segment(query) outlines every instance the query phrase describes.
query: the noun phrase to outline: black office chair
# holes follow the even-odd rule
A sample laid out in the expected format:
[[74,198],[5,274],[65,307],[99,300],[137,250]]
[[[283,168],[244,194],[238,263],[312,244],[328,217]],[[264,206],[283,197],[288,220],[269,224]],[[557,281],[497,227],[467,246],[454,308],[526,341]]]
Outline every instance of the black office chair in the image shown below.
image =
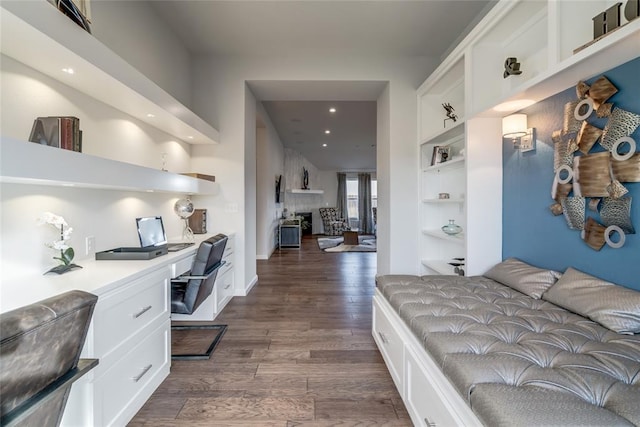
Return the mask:
[[[226,263],[221,259],[228,239],[226,235],[219,234],[202,242],[197,251],[190,271],[176,278],[171,280],[171,312],[179,314],[192,314],[212,293],[219,268]],[[172,359],[208,359],[222,335],[220,332],[205,354],[172,355]],[[192,326],[172,326],[172,330],[197,329],[216,329],[215,325],[196,325]]]

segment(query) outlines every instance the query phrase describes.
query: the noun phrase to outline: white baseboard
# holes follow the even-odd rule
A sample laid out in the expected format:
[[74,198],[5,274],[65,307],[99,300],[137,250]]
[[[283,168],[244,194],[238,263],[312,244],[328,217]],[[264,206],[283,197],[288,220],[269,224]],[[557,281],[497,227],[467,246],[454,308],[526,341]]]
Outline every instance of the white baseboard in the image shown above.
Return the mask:
[[244,291],[241,290],[237,290],[234,294],[234,296],[247,296],[254,286],[257,284],[258,280],[258,276],[256,274],[251,280],[247,286],[245,287]]
[[269,256],[265,255],[258,254],[257,256],[256,254],[256,259],[259,260],[268,260],[269,258]]

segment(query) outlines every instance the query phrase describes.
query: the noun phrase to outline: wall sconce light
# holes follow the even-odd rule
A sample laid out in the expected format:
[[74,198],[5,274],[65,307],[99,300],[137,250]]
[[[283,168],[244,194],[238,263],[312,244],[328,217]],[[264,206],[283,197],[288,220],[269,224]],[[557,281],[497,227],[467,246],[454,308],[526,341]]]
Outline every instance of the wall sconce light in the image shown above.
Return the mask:
[[535,128],[527,128],[527,118],[526,114],[513,114],[502,119],[502,125],[503,137],[512,140],[515,149],[518,149],[523,152],[535,150]]

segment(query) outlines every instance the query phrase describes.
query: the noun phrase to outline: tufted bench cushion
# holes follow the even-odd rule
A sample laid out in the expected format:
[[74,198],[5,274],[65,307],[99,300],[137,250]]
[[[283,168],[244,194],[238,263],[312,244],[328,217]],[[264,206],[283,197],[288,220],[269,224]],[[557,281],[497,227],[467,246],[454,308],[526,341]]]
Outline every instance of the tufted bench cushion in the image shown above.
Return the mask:
[[376,278],[377,287],[484,424],[509,426],[526,425],[640,425],[640,335],[624,335],[613,332],[594,322],[541,299],[535,299],[485,277],[387,275]]

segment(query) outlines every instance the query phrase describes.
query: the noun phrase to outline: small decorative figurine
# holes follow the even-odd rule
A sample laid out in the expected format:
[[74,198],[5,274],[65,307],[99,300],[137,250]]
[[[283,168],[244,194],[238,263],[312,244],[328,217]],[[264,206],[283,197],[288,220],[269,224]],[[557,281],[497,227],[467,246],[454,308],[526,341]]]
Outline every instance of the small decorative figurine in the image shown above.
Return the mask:
[[509,57],[505,60],[504,64],[504,68],[505,70],[503,74],[503,78],[506,78],[512,75],[519,75],[523,73],[520,69],[520,63],[518,62],[516,57]]
[[458,117],[454,112],[455,111],[453,107],[452,107],[450,103],[444,103],[442,105],[446,112],[447,119],[444,120],[444,125],[446,128],[446,122],[447,120],[451,120],[455,123],[457,121]]

